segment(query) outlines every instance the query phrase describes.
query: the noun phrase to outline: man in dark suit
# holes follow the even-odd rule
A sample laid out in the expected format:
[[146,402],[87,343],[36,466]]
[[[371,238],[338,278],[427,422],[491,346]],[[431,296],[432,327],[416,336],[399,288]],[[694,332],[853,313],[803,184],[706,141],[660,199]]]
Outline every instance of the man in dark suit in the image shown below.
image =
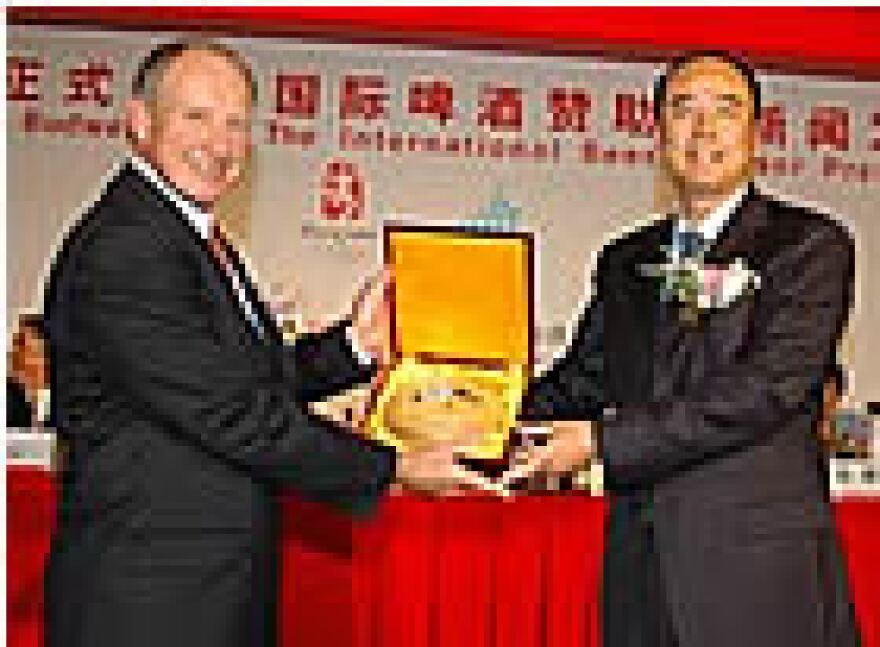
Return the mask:
[[750,69],[727,55],[708,53],[678,59],[658,82],[656,101],[661,139],[659,156],[678,194],[679,215],[653,222],[605,246],[597,262],[592,302],[582,316],[569,352],[532,386],[523,403],[522,419],[550,434],[547,443],[524,454],[507,476],[508,482],[538,472],[566,472],[595,456],[602,459],[610,505],[603,583],[605,645],[612,647],[781,647],[849,647],[858,643],[815,428],[821,409],[821,384],[835,361],[835,350],[852,302],[854,244],[846,229],[831,218],[762,194],[752,184],[760,92]]
[[[349,336],[368,350],[380,348],[383,337],[362,310],[353,318],[287,347],[232,247],[214,225],[210,207],[238,181],[250,148],[250,118],[255,89],[250,70],[235,52],[212,43],[161,46],[146,60],[137,77],[125,117],[134,153],[66,240],[52,271],[45,306],[55,421],[67,448],[58,519],[47,574],[46,636],[49,647],[274,646],[277,512],[273,496],[279,486],[360,514],[369,512],[391,479],[430,489],[452,487],[461,473],[449,448],[439,447],[398,458],[313,414],[307,404],[370,377],[373,369],[360,365],[349,348]],[[377,311],[382,290],[370,297]]]

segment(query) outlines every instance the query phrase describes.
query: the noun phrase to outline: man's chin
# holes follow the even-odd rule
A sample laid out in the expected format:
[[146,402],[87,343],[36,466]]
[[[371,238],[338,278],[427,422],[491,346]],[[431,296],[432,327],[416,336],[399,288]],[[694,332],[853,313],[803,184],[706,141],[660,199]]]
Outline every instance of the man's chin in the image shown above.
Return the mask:
[[219,186],[211,184],[197,183],[192,183],[185,187],[179,187],[186,196],[205,207],[210,207],[230,189],[225,185]]
[[704,195],[709,196],[719,195],[729,192],[734,184],[731,179],[726,177],[722,178],[717,176],[695,175],[683,175],[681,178],[681,184],[684,189],[694,196]]

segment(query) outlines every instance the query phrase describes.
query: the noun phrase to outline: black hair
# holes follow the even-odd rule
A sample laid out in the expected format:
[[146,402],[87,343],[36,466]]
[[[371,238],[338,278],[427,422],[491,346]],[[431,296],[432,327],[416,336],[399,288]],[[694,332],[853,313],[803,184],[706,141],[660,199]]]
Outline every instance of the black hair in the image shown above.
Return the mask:
[[734,68],[745,81],[750,91],[755,119],[759,117],[761,109],[761,88],[753,69],[741,59],[728,52],[719,50],[703,50],[686,53],[673,59],[668,65],[665,71],[656,78],[654,86],[653,102],[655,121],[659,123],[665,103],[668,83],[681,69],[698,60],[705,59],[716,60],[727,64]]

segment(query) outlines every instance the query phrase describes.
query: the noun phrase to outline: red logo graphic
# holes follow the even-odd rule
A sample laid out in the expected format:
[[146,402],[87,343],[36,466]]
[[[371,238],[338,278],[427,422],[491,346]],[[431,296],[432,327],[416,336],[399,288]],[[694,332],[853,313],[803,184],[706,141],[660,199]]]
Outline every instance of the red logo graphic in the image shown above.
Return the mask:
[[329,160],[324,166],[320,181],[319,208],[319,217],[326,221],[361,221],[364,214],[366,192],[364,179],[357,165],[349,160]]

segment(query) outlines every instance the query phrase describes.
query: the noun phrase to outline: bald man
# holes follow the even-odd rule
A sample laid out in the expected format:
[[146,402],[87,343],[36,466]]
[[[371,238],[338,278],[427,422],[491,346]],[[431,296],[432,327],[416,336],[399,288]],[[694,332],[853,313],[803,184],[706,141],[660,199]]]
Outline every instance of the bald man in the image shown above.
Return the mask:
[[67,239],[55,262],[44,305],[50,352],[54,418],[67,447],[58,521],[47,572],[46,636],[49,647],[249,647],[275,644],[277,489],[282,487],[355,513],[369,513],[392,478],[432,490],[453,486],[459,473],[450,448],[433,448],[398,458],[386,448],[370,444],[312,414],[306,404],[372,377],[373,367],[360,365],[349,346],[349,338],[367,350],[381,346],[384,335],[366,313],[380,307],[381,290],[373,291],[373,307],[359,310],[356,316],[288,347],[230,243],[211,217],[212,204],[237,184],[250,150],[255,85],[249,68],[234,51],[207,42],[162,46],[150,55],[137,74],[125,117],[133,154]]

